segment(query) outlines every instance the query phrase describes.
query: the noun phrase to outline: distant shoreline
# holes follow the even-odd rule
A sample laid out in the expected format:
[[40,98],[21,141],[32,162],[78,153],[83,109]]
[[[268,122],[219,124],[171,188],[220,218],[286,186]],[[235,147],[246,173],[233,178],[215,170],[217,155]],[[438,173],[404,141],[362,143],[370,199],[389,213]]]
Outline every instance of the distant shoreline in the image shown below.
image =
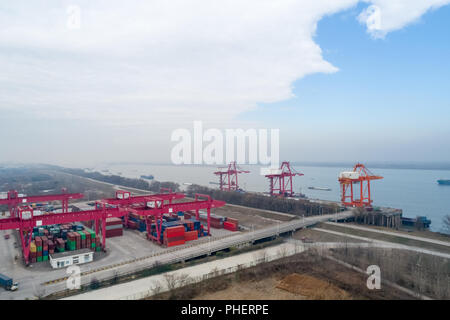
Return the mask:
[[[383,169],[393,169],[416,170],[427,170],[450,171],[450,163],[388,163],[370,162],[366,162],[362,161],[368,168]],[[303,162],[291,161],[291,165],[295,166],[316,167],[336,167],[344,169],[349,168],[353,168],[356,162],[351,163],[349,162],[332,162],[328,163],[318,162]],[[184,165],[175,165],[171,163],[155,163],[147,162],[149,163],[135,162],[119,162],[115,163],[114,162],[110,163],[106,163],[103,165],[142,165],[165,166],[190,167],[210,167],[225,166],[223,165],[205,165],[207,164],[200,165],[196,164]],[[263,166],[258,164],[255,165],[243,164],[243,166]]]
[[[413,170],[425,170],[446,171],[450,171],[450,163],[418,163],[387,163],[361,161],[368,169],[390,169]],[[219,166],[224,166],[226,165],[186,164],[177,165],[170,163],[165,163],[157,162],[159,163],[145,162],[110,162],[108,163],[99,163],[95,165],[85,166],[87,165],[61,166],[64,167],[72,167],[88,169],[101,166],[132,165],[170,166],[181,167],[208,167],[215,168]],[[306,162],[290,161],[291,165],[305,167],[327,167],[340,168],[344,170],[353,168],[357,162],[349,163],[351,162],[331,162],[327,163],[321,162]],[[0,163],[0,168],[16,167],[42,166],[59,167],[59,165],[43,163],[10,163]],[[265,165],[255,164],[242,164],[242,166],[247,166],[249,167],[256,166],[260,167]],[[450,179],[450,173],[448,178],[443,175],[442,179]]]

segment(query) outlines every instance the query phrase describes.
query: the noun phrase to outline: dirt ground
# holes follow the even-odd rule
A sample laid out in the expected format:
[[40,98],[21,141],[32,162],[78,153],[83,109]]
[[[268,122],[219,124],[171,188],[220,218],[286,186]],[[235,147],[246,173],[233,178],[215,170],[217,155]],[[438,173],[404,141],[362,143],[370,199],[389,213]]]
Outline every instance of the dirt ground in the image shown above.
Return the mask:
[[300,254],[260,265],[231,274],[217,277],[195,284],[189,285],[148,299],[196,299],[207,300],[211,299],[222,300],[320,300],[339,299],[350,300],[354,299],[361,300],[382,300],[413,299],[415,298],[392,287],[384,286],[379,290],[371,290],[366,287],[367,276],[356,271],[343,266],[331,260],[319,256],[313,252],[305,252]]
[[267,211],[244,207],[227,205],[225,207],[214,209],[214,214],[228,217],[233,218],[238,220],[240,225],[249,228],[253,225],[254,229],[258,229],[266,227],[271,226],[279,222],[291,221],[294,217],[273,213]]
[[304,300],[311,299],[315,300],[320,299],[351,299],[351,295],[345,291],[325,281],[309,275],[293,273],[280,280],[278,277],[271,277],[258,281],[235,284],[224,290],[198,296],[193,300],[236,300]]
[[303,296],[307,298],[316,300],[321,299],[331,299],[335,300],[348,299],[351,297],[350,294],[327,281],[322,280],[312,276],[305,274],[294,273],[287,276],[281,280],[278,284],[276,288],[281,289],[294,294]]

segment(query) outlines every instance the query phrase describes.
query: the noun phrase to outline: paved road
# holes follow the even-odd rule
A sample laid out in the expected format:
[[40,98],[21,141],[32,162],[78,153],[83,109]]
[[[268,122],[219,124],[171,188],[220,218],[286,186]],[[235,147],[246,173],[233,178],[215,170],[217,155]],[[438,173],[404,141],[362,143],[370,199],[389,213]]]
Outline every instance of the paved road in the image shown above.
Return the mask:
[[366,227],[352,225],[346,224],[342,224],[330,222],[327,222],[327,224],[343,227],[358,230],[368,231],[376,233],[384,234],[392,236],[400,237],[415,240],[446,246],[450,247],[450,241],[443,241],[427,238],[415,236],[399,233],[380,230],[375,229]]

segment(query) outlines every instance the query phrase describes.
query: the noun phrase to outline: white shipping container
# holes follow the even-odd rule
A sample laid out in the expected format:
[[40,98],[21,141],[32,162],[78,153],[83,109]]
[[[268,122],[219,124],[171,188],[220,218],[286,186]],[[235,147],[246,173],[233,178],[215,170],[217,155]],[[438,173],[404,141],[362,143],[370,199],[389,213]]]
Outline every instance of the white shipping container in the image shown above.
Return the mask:
[[126,192],[123,194],[123,198],[126,199],[130,198],[130,192]]
[[4,192],[3,192],[1,193],[0,194],[0,199],[7,199],[8,197],[8,193]]
[[359,179],[361,173],[353,171],[349,171],[347,172],[341,172],[339,176],[339,178],[350,179]]
[[123,199],[123,194],[121,193],[117,193],[116,196],[117,199]]

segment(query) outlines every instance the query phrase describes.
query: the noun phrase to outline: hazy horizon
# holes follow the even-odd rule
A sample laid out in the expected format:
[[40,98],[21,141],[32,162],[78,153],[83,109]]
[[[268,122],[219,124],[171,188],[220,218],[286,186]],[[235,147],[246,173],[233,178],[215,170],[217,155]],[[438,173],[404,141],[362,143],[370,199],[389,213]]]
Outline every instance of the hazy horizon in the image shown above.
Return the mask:
[[450,76],[450,43],[447,39],[450,21],[450,0],[412,1],[356,0],[335,0],[274,2],[268,1],[159,1],[76,1],[75,10],[70,2],[20,1],[0,5],[0,95],[2,146],[0,162],[38,162],[80,167],[105,162],[129,162],[168,163],[172,147],[171,133],[180,127],[192,131],[193,121],[201,120],[205,128],[280,129],[280,158],[296,162],[370,163],[385,162],[450,162]]

